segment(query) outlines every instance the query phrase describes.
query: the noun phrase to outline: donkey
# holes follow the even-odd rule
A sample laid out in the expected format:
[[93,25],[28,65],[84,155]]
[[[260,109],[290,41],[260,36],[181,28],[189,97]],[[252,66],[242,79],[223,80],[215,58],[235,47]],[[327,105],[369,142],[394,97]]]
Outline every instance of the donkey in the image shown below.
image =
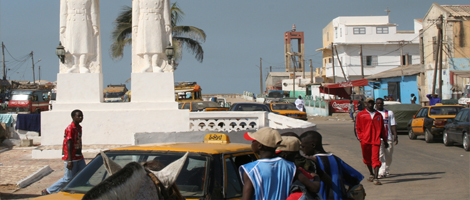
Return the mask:
[[101,155],[103,158],[103,163],[110,176],[94,187],[87,192],[82,199],[87,200],[105,200],[109,199],[118,200],[126,200],[130,199],[147,200],[147,199],[158,200],[164,199],[177,200],[184,199],[176,186],[175,182],[188,156],[189,152],[179,159],[173,162],[159,171],[153,171],[161,167],[156,163],[148,162],[143,165],[136,162],[129,163],[121,169],[119,165],[112,160],[111,160],[101,151]]

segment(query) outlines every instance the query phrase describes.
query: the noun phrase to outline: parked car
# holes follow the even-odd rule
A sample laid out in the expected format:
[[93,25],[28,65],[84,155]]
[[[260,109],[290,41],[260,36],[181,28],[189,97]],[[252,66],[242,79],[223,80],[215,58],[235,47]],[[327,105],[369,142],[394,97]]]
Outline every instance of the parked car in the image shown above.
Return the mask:
[[223,107],[219,104],[217,102],[209,101],[189,101],[187,102],[181,102],[178,104],[178,108],[181,109],[187,109],[191,112],[204,111],[228,111],[229,109],[225,107]]
[[235,103],[230,107],[229,111],[263,111],[272,112],[268,105],[260,103]]
[[393,112],[395,116],[395,120],[397,124],[396,127],[397,131],[408,131],[408,123],[419,110],[422,106],[418,104],[394,104],[392,105],[385,105],[385,109],[389,110]]
[[460,110],[465,107],[458,105],[444,105],[440,103],[432,106],[426,106],[421,108],[413,117],[408,124],[408,135],[410,139],[416,139],[420,135],[424,135],[427,143],[433,142],[436,137],[442,137],[445,125],[448,119],[453,119]]
[[470,131],[470,108],[464,108],[466,109],[461,109],[454,119],[449,119],[446,125],[445,124],[445,129],[443,135],[443,142],[445,146],[449,146],[454,144],[455,143],[462,144],[464,149],[467,151],[470,151],[469,143],[470,143],[469,137]]
[[[123,167],[127,164],[134,161],[140,163],[155,160],[163,164],[168,164],[176,160],[189,151],[188,157],[176,181],[176,184],[182,196],[186,199],[238,199],[242,197],[243,186],[239,175],[238,168],[243,164],[257,160],[258,157],[254,154],[249,144],[230,143],[230,140],[227,135],[219,133],[212,133],[205,136],[204,142],[186,143],[167,143],[151,144],[132,146],[105,151],[106,156]],[[62,189],[61,192],[40,197],[35,199],[82,199],[85,193],[108,177],[110,177],[103,164],[103,159],[99,153],[95,158]]]
[[285,116],[294,118],[298,119],[307,120],[307,116],[306,112],[300,111],[298,110],[294,104],[290,103],[269,103],[271,104],[267,104],[271,110]]

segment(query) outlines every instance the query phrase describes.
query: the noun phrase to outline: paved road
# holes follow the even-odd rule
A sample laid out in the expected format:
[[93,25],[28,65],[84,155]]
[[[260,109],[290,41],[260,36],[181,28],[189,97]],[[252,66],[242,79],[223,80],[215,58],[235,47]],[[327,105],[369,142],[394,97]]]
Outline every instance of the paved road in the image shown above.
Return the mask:
[[[380,200],[395,199],[470,199],[470,152],[465,152],[462,147],[446,147],[441,143],[426,144],[422,138],[415,140],[409,140],[407,135],[399,135],[399,143],[395,149],[394,158],[391,170],[392,176],[382,180],[383,185],[377,186],[364,180],[363,182],[367,194],[366,199]],[[336,154],[367,177],[368,171],[362,161],[361,151],[360,146],[353,133],[353,123],[349,120],[338,119],[330,120],[323,120],[315,117],[313,122],[317,123],[318,129],[324,138],[324,147],[326,151]],[[39,162],[35,165],[40,165],[49,164],[55,171],[37,182],[25,188],[15,192],[3,188],[6,194],[0,195],[0,199],[16,199],[29,198],[37,196],[40,190],[49,186],[63,175],[63,165],[61,161],[56,159],[46,160],[31,160],[30,151],[18,149],[10,152],[5,152],[1,154],[2,161],[5,165],[9,154],[16,155],[18,164],[22,164],[32,162]],[[0,194],[2,189],[0,186]]]
[[[404,133],[399,135],[399,143],[396,147],[393,156],[393,162],[391,168],[391,177],[382,179],[383,185],[377,186],[365,180],[362,182],[365,187],[367,199],[379,199],[383,200],[390,199],[470,199],[470,152],[466,152],[461,146],[446,147],[440,142],[428,144],[424,142],[424,138],[419,138],[416,140],[411,140]],[[325,150],[335,154],[362,173],[366,177],[368,177],[368,171],[362,160],[360,145],[353,134],[353,122],[327,121],[316,121],[318,126],[318,130],[323,136]]]

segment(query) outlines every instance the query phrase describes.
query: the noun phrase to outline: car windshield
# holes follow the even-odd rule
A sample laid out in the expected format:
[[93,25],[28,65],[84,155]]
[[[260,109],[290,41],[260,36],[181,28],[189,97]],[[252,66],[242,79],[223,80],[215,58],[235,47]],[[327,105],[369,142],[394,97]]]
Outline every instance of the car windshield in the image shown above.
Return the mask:
[[275,110],[299,110],[294,106],[296,105],[290,104],[272,104],[272,109]]
[[121,92],[114,92],[110,93],[106,93],[105,95],[105,98],[114,98],[123,96],[125,93]]
[[430,110],[430,115],[455,115],[460,111],[462,107],[457,107],[448,106],[444,107],[432,107]]
[[[196,153],[190,153],[176,181],[176,183],[182,195],[186,198],[203,196],[204,180],[204,176],[206,173],[206,163],[209,158]],[[104,166],[102,157],[99,155],[89,163],[78,175],[74,177],[70,183],[63,188],[63,192],[76,193],[85,193],[93,187],[101,182],[109,176]],[[143,163],[147,161],[155,160],[164,166],[167,165],[183,156],[185,152],[158,152],[154,151],[150,152],[144,152],[121,151],[117,152],[106,152],[107,156],[122,167],[124,167],[127,163],[134,162]]]
[[206,102],[193,102],[193,108],[198,109],[202,109],[210,107],[221,107],[218,103],[210,101]]

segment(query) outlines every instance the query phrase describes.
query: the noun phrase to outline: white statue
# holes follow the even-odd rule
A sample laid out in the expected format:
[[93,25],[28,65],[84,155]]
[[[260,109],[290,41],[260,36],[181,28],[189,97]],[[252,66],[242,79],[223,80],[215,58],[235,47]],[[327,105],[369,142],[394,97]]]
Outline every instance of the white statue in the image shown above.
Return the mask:
[[99,0],[60,0],[60,35],[61,41],[66,51],[66,60],[60,70],[61,73],[101,73],[100,65],[101,59],[100,61],[99,28]]
[[166,55],[165,54],[165,49],[171,42],[172,35],[171,34],[171,17],[170,4],[169,0],[133,0],[133,17],[132,21],[133,25],[133,72],[141,73],[146,72],[153,72],[157,73],[162,72],[170,72],[173,70],[171,65],[168,64]]

